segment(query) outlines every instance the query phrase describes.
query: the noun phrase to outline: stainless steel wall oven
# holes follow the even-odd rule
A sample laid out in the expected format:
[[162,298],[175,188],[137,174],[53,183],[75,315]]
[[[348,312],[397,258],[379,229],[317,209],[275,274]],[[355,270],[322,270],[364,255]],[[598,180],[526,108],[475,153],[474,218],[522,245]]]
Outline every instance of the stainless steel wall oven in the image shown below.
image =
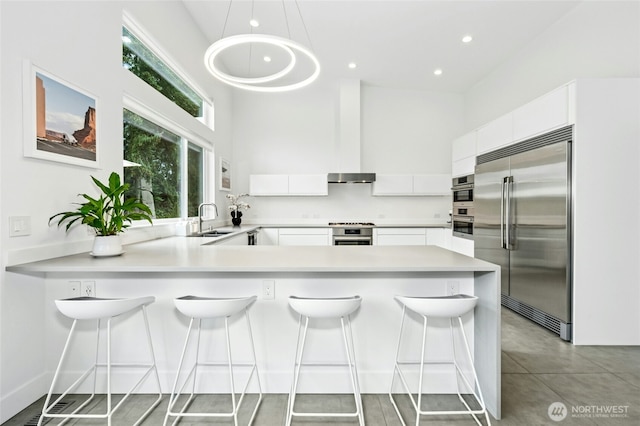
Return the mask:
[[454,236],[470,239],[473,239],[474,215],[474,174],[465,176],[454,178],[452,182],[452,196],[453,200],[452,219],[452,230]]

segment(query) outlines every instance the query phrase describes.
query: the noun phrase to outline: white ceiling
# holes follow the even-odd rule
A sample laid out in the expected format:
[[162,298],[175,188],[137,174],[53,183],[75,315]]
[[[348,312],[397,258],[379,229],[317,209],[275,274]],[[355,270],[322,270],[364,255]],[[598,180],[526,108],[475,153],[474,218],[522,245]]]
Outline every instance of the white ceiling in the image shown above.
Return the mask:
[[[308,47],[315,52],[321,63],[321,79],[358,78],[365,84],[393,88],[405,88],[464,93],[576,6],[580,0],[555,1],[551,0],[526,1],[522,0],[499,1],[479,0],[458,1],[412,0],[297,0],[274,1],[269,0],[183,0],[187,10],[211,43],[225,36],[248,33],[253,29],[247,24],[252,15],[262,24],[252,32],[287,37]],[[284,55],[280,52],[269,54],[275,59],[268,65],[262,60],[267,44],[252,45],[250,55],[248,46],[232,49],[220,58],[227,71],[251,76],[270,74],[284,67]],[[460,39],[467,34],[475,39],[466,45]],[[437,77],[432,73],[437,68],[443,69],[443,74]],[[352,70],[346,66],[352,60],[358,67]]]

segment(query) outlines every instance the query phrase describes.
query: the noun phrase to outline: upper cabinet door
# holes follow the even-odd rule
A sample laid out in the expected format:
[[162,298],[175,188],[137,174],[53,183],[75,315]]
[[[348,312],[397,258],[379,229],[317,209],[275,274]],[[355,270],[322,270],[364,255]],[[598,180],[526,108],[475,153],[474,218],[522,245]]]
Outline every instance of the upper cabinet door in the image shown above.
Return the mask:
[[402,175],[380,174],[376,174],[376,180],[373,184],[373,195],[413,195],[413,175]]
[[451,191],[451,185],[452,181],[450,175],[439,174],[437,175],[413,175],[413,195],[450,195]]
[[509,113],[481,127],[477,131],[477,154],[481,154],[495,150],[497,148],[511,144],[513,141],[513,113]]
[[289,175],[289,181],[288,185],[289,195],[306,196],[328,196],[328,183],[326,174],[316,174],[314,175]]
[[272,174],[268,175],[250,175],[250,195],[257,196],[288,195],[289,189],[288,187],[289,183],[288,175],[279,175]]
[[452,144],[452,161],[456,161],[470,157],[475,156],[476,154],[476,132],[475,130],[454,140]]
[[568,124],[569,122],[569,96],[567,86],[563,86],[517,109],[513,113],[513,137],[514,141],[522,140]]
[[250,175],[250,195],[255,196],[328,196],[327,174],[303,175],[288,175],[270,174],[268,175]]

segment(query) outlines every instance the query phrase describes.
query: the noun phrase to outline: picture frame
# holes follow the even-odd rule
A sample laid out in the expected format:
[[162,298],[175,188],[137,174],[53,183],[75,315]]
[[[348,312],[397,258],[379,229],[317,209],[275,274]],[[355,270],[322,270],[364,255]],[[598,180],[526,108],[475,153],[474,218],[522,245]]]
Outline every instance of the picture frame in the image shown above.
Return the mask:
[[98,97],[33,64],[29,61],[25,61],[23,67],[23,130],[24,156],[85,167],[99,169],[100,141],[98,130]]
[[219,189],[225,191],[231,191],[231,177],[230,162],[224,158],[220,158],[219,174],[220,178],[219,180],[220,184],[219,185]]

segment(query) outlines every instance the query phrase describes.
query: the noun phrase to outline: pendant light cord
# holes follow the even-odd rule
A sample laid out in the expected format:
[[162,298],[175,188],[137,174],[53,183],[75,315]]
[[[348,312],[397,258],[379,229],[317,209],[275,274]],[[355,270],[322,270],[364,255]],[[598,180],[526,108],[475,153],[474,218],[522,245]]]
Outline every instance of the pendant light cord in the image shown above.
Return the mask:
[[299,4],[297,0],[295,0],[295,4],[301,21],[305,32],[306,37],[308,41],[310,49],[315,52],[315,50],[311,41],[306,24],[302,16],[300,9]]
[[222,32],[220,39],[223,39],[224,37],[228,21],[230,14],[231,7],[233,2],[233,0],[230,0],[226,15],[225,20],[223,27]]
[[285,26],[286,24],[288,38],[291,40],[292,39],[291,36],[290,28],[287,14],[285,5],[284,0],[282,0],[282,4],[283,12],[285,20]]
[[[252,54],[252,50],[253,44],[249,44],[249,54],[248,67],[248,71],[247,75],[250,76],[251,74]],[[255,0],[252,0],[251,7],[251,15],[250,19],[253,20],[254,18],[254,14]],[[250,25],[250,34],[253,34],[253,30],[254,26]]]

